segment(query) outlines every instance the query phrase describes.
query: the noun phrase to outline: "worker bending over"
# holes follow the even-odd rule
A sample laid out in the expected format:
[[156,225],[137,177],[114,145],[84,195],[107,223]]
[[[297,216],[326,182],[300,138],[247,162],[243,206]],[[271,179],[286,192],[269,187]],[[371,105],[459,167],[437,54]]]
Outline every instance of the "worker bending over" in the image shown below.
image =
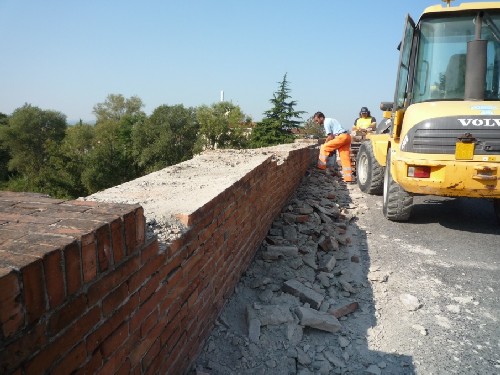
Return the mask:
[[316,112],[313,117],[313,120],[316,124],[323,125],[327,137],[324,144],[321,145],[317,167],[322,170],[326,169],[328,159],[330,155],[338,149],[341,163],[343,180],[348,183],[353,183],[350,155],[351,136],[336,119],[330,118],[326,118],[322,112]]

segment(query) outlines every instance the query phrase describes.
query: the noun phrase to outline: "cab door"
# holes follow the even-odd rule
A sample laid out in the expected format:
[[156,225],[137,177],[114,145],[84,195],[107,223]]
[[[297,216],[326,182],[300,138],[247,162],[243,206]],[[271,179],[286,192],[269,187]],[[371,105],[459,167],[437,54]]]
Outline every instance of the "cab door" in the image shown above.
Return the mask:
[[411,89],[408,84],[409,82],[410,73],[413,67],[411,60],[412,54],[412,43],[415,32],[415,23],[411,17],[408,14],[406,17],[403,37],[399,48],[400,52],[400,56],[398,68],[398,73],[396,85],[395,100],[394,99],[395,106],[394,110],[398,110],[408,106],[407,100],[410,99],[408,93],[410,93]]

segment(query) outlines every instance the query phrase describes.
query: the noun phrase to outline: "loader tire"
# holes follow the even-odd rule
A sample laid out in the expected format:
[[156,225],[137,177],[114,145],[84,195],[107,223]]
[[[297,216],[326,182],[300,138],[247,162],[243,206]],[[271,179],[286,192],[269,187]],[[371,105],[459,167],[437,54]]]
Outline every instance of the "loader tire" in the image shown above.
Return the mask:
[[390,164],[391,162],[391,151],[389,148],[387,155],[387,161],[384,174],[383,195],[383,213],[386,218],[392,221],[408,221],[410,217],[413,204],[413,197],[409,193],[402,189],[400,185],[392,179]]
[[375,158],[371,141],[366,141],[361,144],[356,159],[356,171],[357,183],[361,191],[374,195],[380,195],[383,193],[384,171],[385,168],[379,164]]
[[495,215],[498,223],[500,224],[500,199],[496,198],[498,199],[494,199],[493,202]]

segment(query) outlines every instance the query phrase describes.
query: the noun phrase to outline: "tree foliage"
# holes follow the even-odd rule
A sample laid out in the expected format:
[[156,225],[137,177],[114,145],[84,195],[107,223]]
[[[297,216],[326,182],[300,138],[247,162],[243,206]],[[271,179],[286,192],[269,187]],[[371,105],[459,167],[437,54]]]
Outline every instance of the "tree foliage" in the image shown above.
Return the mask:
[[196,115],[200,127],[194,151],[199,152],[206,149],[229,148],[241,148],[245,146],[246,142],[246,138],[244,132],[245,125],[250,121],[242,111],[240,107],[229,102],[225,101],[212,104],[211,106],[202,106],[197,108]]
[[299,120],[304,112],[295,110],[297,102],[291,99],[289,84],[286,73],[281,81],[277,91],[273,93],[273,98],[269,100],[273,106],[271,109],[264,112],[265,117],[261,122],[257,124],[252,133],[250,145],[253,147],[260,147],[293,142],[294,136],[291,130],[299,126],[301,122]]
[[[4,181],[8,180],[9,173],[8,172],[8,164],[10,157],[7,147],[0,140],[0,181]],[[8,116],[0,112],[0,133],[2,128],[8,128]]]
[[99,103],[94,106],[93,111],[96,117],[96,123],[111,121],[120,121],[126,116],[141,116],[145,113],[141,111],[144,105],[141,99],[137,96],[133,96],[127,99],[122,94],[109,94],[103,103]]
[[92,151],[95,137],[95,128],[91,125],[81,123],[74,126],[68,127],[65,137],[59,147],[53,147],[46,167],[45,186],[44,192],[54,196],[68,198],[83,196],[88,195],[88,191],[83,183],[82,176],[88,165],[92,164],[88,158]]
[[25,104],[24,106],[15,110],[9,119],[8,126],[2,126],[0,129],[0,141],[10,154],[10,159],[8,163],[8,170],[18,172],[29,180],[36,182],[42,169],[47,161],[50,153],[50,148],[55,144],[60,144],[64,137],[67,126],[66,121],[66,116],[59,112],[48,110],[41,110],[40,108]]
[[82,182],[89,194],[93,193],[112,186],[118,185],[136,177],[136,170],[134,167],[134,161],[132,157],[132,152],[127,147],[128,139],[122,136],[123,124],[117,121],[109,120],[100,123],[95,126],[95,135],[91,149],[86,159],[85,168],[82,172]]
[[[88,195],[103,189],[123,183],[144,174],[190,159],[196,153],[207,149],[228,148],[244,148],[248,146],[251,120],[238,106],[228,102],[220,102],[195,108],[187,108],[182,105],[160,105],[148,117],[142,110],[144,102],[137,96],[126,98],[120,94],[109,94],[104,102],[97,104],[92,108],[97,120],[95,125],[84,124],[81,120],[77,125],[67,126],[65,115],[56,111],[46,110],[27,104],[17,109],[10,115],[0,114],[0,187],[7,190],[42,192],[58,198],[74,198]],[[293,110],[294,101],[289,100],[289,91],[286,76],[271,101],[275,107],[266,112],[266,116],[256,134],[261,133],[262,146],[293,140],[289,130],[297,124],[294,118],[301,113]]]
[[169,106],[167,105],[161,105],[155,109],[148,119],[133,129],[132,137],[134,150],[134,155],[141,170],[147,173],[190,159],[193,155],[193,146],[195,142],[198,129],[194,108],[186,108],[182,105]]

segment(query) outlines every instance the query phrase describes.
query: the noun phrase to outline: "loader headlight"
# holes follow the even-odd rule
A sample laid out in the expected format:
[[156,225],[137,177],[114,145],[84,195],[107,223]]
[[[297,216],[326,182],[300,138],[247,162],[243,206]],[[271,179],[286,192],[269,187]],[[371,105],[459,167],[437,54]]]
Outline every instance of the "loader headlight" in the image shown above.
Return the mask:
[[421,178],[429,178],[431,169],[429,166],[408,166],[408,170],[407,175],[408,177]]

